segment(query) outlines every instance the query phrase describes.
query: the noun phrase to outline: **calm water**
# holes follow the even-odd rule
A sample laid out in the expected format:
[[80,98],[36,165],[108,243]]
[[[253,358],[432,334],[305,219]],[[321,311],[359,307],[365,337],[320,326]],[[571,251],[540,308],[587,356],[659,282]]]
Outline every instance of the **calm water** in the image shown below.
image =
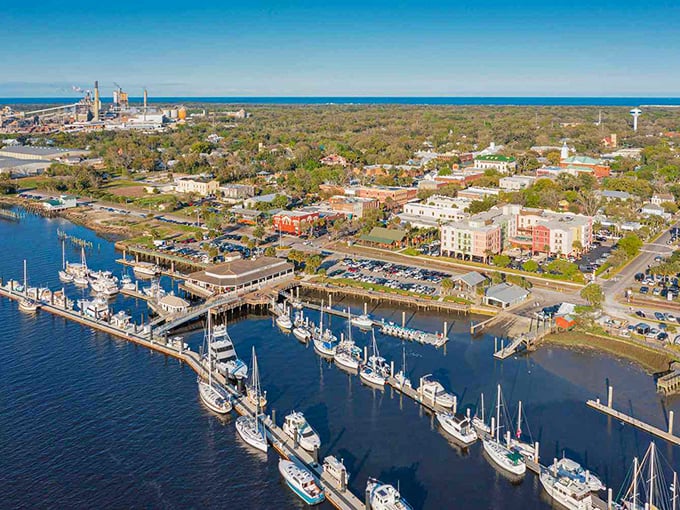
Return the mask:
[[[183,97],[150,97],[148,102],[165,104],[190,103],[240,104],[246,105],[267,104],[301,105],[350,104],[444,105],[550,106],[599,106],[680,105],[680,98],[674,97],[207,97],[185,96]],[[64,104],[77,102],[81,97],[58,97],[56,98],[0,98],[0,103],[7,104]],[[130,98],[130,102],[141,102],[143,98]],[[106,97],[101,102],[111,102]]]
[[[232,418],[221,420],[205,411],[198,400],[194,372],[175,361],[39,311],[34,317],[18,311],[16,304],[1,300],[0,313],[0,508],[302,508],[301,504],[279,479],[276,453],[259,454],[246,447],[235,434]],[[291,408],[303,411],[322,437],[322,456],[330,452],[343,458],[350,471],[352,490],[361,495],[368,475],[401,485],[402,492],[416,508],[550,509],[536,477],[530,473],[520,485],[513,485],[486,463],[479,444],[464,452],[451,445],[428,416],[414,403],[395,394],[367,389],[357,379],[326,363],[292,337],[276,331],[269,317],[254,317],[231,324],[230,332],[242,357],[249,361],[251,345],[257,347],[263,385],[280,421]],[[540,442],[544,462],[564,451],[601,475],[617,492],[633,457],[644,452],[650,438],[646,434],[610,420],[585,406],[585,399],[604,395],[607,381],[613,382],[617,405],[657,425],[665,423],[666,408],[680,414],[680,400],[661,401],[651,377],[632,364],[609,357],[556,348],[543,348],[529,357],[493,362],[493,337],[469,338],[467,318],[451,316],[452,338],[445,351],[406,343],[408,368],[414,381],[429,372],[458,394],[462,405],[474,405],[483,390],[490,405],[496,383],[501,381],[507,401],[523,400],[533,437]],[[87,262],[94,268],[109,268],[119,273],[112,244],[81,228],[62,221],[28,217],[20,223],[0,221],[0,235],[5,256],[0,262],[0,277],[20,279],[22,259],[29,260],[29,278],[34,284],[60,285],[55,274],[62,260],[56,227],[96,242]],[[443,315],[406,313],[412,326],[441,331]],[[401,363],[401,342],[377,335],[381,353]],[[134,301],[118,298],[115,304],[139,317],[146,311]],[[659,442],[662,454],[678,468],[679,451]],[[385,307],[373,311],[376,316],[400,320],[401,311]],[[201,343],[201,332],[185,336],[193,347]],[[335,317],[331,325],[338,335],[347,323]],[[364,345],[370,337],[355,330],[355,339]],[[78,259],[77,250],[68,249],[68,259]]]

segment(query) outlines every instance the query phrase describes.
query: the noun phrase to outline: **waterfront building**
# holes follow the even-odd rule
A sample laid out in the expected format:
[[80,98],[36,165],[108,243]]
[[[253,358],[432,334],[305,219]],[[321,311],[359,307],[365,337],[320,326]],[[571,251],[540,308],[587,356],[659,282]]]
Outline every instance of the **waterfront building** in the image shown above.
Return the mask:
[[48,211],[60,211],[68,209],[77,207],[77,200],[75,196],[67,195],[62,195],[58,197],[45,200],[42,203],[43,207]]
[[450,256],[486,260],[489,255],[500,254],[502,247],[502,235],[501,226],[483,218],[471,218],[465,221],[449,222],[440,228],[441,253]]
[[366,211],[379,208],[380,203],[377,199],[365,197],[353,197],[341,195],[335,195],[329,198],[328,203],[332,211],[341,213],[351,218],[361,218]]
[[484,154],[475,157],[474,161],[475,167],[485,170],[488,169],[494,169],[502,173],[510,173],[516,169],[516,161],[514,157],[510,157],[497,154]]
[[462,275],[459,275],[453,278],[455,288],[469,295],[474,296],[478,288],[486,283],[487,279],[485,276],[480,273],[475,271],[471,271]]
[[187,311],[189,307],[189,302],[177,296],[171,294],[167,294],[159,300],[159,305],[163,311],[170,314],[174,314],[183,313]]
[[261,257],[257,259],[240,259],[230,262],[210,266],[204,270],[189,274],[185,282],[187,289],[197,288],[201,291],[207,291],[213,294],[229,294],[240,295],[260,289],[264,286],[283,281],[292,278],[294,273],[293,265],[284,260],[273,257]]
[[319,211],[280,211],[272,216],[273,224],[275,230],[285,233],[299,236],[303,233],[307,233],[315,221],[319,219],[320,215]]
[[180,193],[195,193],[204,196],[213,195],[217,194],[219,187],[219,182],[218,180],[206,177],[181,177],[175,179],[176,191]]
[[499,283],[501,284],[493,285],[486,289],[484,299],[485,304],[502,308],[506,308],[520,303],[527,299],[529,295],[529,291],[515,285],[507,283]]

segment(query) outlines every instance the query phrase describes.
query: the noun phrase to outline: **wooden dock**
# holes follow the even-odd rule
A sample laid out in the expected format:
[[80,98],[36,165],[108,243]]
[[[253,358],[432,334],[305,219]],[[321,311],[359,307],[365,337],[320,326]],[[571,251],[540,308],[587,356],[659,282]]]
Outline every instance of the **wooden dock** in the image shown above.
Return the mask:
[[[116,327],[107,321],[90,318],[73,309],[63,308],[54,304],[41,302],[39,311],[33,313],[48,312],[91,328],[134,343],[184,362],[200,376],[205,377],[207,373],[199,354],[184,348],[181,342],[169,342],[165,339],[154,337],[151,327],[147,331],[133,323],[125,328]],[[275,449],[282,455],[286,457],[294,456],[308,467],[322,482],[327,500],[340,510],[357,510],[365,508],[364,503],[348,489],[343,490],[335,484],[331,483],[327,475],[322,473],[322,468],[310,454],[301,448],[294,445],[292,441],[276,424],[269,415],[262,420],[267,429],[267,434]],[[214,379],[224,387],[233,397],[233,408],[240,414],[254,415],[255,410],[249,400],[219,374],[213,374]],[[24,298],[23,294],[0,286],[0,295],[14,301],[18,301]]]
[[594,401],[589,399],[586,404],[590,407],[616,419],[633,426],[667,441],[675,445],[680,446],[680,438],[672,433],[673,427],[672,414],[669,415],[669,430],[663,430],[624,413],[614,409],[609,405],[602,404],[599,398]]

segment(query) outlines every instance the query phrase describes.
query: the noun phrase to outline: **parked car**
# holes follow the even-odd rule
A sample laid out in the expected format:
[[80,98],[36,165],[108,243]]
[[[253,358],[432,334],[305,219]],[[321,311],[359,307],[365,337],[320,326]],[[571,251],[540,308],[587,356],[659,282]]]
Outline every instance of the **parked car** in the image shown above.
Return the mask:
[[650,289],[646,286],[642,286],[639,290],[640,294],[648,294],[649,290]]

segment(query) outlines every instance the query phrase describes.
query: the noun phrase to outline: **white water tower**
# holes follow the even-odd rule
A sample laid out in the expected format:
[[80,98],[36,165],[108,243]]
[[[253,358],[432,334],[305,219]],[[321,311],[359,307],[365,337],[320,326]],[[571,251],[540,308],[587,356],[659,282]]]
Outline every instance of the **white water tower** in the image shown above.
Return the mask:
[[642,113],[642,111],[638,108],[634,108],[630,110],[630,113],[633,117],[633,127],[634,131],[637,131],[638,119],[638,118]]

